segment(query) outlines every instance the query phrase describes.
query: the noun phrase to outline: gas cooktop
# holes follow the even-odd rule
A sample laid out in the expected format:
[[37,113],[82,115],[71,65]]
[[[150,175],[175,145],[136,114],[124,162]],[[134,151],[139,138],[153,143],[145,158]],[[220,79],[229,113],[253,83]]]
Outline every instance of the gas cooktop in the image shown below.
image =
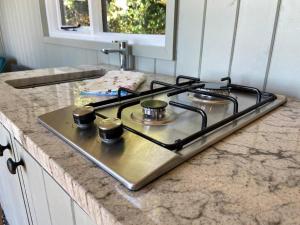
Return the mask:
[[201,81],[197,78],[185,76],[178,76],[175,84],[166,83],[161,81],[152,80],[150,90],[142,92],[135,92],[121,87],[116,98],[94,103],[81,107],[70,106],[40,116],[39,120],[42,124],[76,149],[131,190],[137,190],[181,163],[237,130],[286,102],[286,97],[261,91],[257,88],[233,84],[230,78],[226,77],[215,83]]

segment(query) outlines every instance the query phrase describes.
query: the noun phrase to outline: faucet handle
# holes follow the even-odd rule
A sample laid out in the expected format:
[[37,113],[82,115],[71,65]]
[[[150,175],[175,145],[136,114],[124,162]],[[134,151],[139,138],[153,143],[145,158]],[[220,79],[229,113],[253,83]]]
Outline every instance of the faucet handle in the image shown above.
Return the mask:
[[128,47],[128,41],[126,40],[115,40],[111,42],[114,43],[118,44],[120,49],[124,49]]
[[128,43],[128,41],[126,40],[113,40],[112,43]]

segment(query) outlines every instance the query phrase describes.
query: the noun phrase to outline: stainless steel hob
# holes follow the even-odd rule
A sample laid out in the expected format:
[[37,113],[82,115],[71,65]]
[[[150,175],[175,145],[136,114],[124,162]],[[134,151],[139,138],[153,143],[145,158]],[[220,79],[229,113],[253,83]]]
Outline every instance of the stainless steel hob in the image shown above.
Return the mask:
[[131,190],[137,190],[161,175],[230,134],[286,102],[286,97],[261,91],[256,88],[232,84],[229,77],[224,78],[218,83],[203,82],[195,77],[178,76],[175,85],[159,81],[152,81],[150,90],[143,92],[134,92],[121,87],[116,98],[94,103],[78,108],[71,106],[42,115],[38,118],[42,124],[76,149]]

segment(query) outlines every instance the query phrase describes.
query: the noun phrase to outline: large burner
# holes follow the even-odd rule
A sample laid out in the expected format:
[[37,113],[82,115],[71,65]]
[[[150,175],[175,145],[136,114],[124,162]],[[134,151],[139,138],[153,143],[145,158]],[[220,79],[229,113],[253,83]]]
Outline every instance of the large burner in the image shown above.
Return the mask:
[[[213,93],[229,96],[230,95],[230,91],[228,87],[223,85],[225,84],[223,83],[205,83],[205,86],[197,90],[202,91]],[[223,99],[207,95],[201,94],[194,94],[191,96],[193,99],[193,101],[200,102],[215,104],[223,104],[228,103],[228,100]]]
[[169,103],[159,100],[146,100],[141,103],[141,105],[143,108],[144,117],[147,119],[154,120],[159,120],[165,117],[166,108],[168,104]]

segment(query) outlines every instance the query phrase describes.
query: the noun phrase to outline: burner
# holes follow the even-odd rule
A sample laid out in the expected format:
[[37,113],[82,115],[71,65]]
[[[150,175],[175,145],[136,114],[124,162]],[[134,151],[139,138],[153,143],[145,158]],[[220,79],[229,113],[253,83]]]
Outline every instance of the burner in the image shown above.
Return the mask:
[[167,111],[166,108],[168,105],[168,103],[160,100],[147,100],[143,102],[142,101],[141,105],[144,109],[141,111],[131,113],[131,116],[132,120],[145,125],[155,125],[153,126],[160,125],[165,125],[175,120],[176,118],[176,114],[171,111]]
[[[230,95],[230,91],[229,88],[222,83],[205,83],[205,86],[196,90],[209,92],[213,93],[220,94],[228,96]],[[223,99],[207,95],[201,94],[191,94],[188,96],[191,96],[195,102],[200,102],[214,104],[224,104],[228,103],[228,100]]]
[[142,108],[143,106],[143,111],[145,119],[154,120],[159,120],[165,117],[166,108],[168,104],[169,103],[159,100],[147,100],[141,103]]

